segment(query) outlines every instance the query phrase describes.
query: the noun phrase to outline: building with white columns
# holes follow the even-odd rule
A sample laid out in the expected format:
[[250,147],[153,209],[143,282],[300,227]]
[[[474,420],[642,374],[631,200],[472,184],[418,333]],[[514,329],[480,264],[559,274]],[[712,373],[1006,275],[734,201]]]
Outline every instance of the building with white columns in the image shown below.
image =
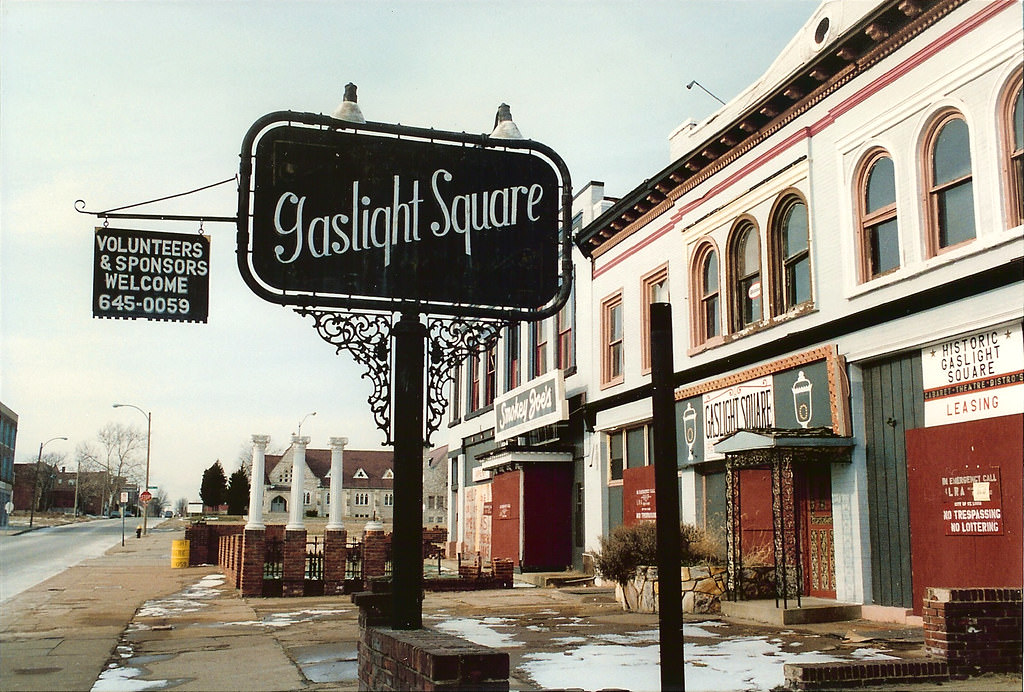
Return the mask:
[[[389,450],[355,450],[346,448],[347,438],[332,436],[330,448],[308,448],[309,440],[305,437],[294,441],[283,454],[265,454],[261,505],[264,523],[296,523],[295,505],[298,497],[297,516],[300,524],[308,517],[330,517],[332,504],[340,501],[342,508],[338,521],[362,521],[375,518],[387,523],[393,517],[393,453]],[[333,477],[332,466],[342,468],[341,483],[332,493]],[[256,464],[258,454],[254,454],[254,477],[260,476]],[[301,476],[301,481],[297,486],[292,480]],[[258,494],[254,486],[253,499]]]

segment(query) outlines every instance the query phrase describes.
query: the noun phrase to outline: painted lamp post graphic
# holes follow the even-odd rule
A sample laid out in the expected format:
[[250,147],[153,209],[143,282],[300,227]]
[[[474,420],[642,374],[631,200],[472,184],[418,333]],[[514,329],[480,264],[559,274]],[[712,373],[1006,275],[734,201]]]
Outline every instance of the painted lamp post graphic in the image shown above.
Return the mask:
[[792,387],[792,391],[794,403],[794,411],[797,422],[805,429],[808,428],[812,418],[812,401],[811,392],[813,385],[806,377],[804,371],[800,370],[797,379]]
[[696,459],[693,450],[696,438],[696,412],[690,403],[687,403],[687,407],[683,414],[683,419],[684,437],[688,451],[688,461],[692,462]]
[[374,387],[368,401],[376,423],[394,447],[394,504],[392,624],[397,630],[421,628],[422,574],[422,449],[440,425],[447,402],[443,392],[455,365],[493,342],[501,326],[511,321],[536,320],[555,314],[569,298],[572,268],[569,238],[571,187],[567,166],[551,148],[523,138],[503,103],[491,135],[473,135],[366,121],[356,103],[355,86],[350,84],[336,117],[294,112],[273,112],[255,122],[243,139],[239,180],[237,254],[240,275],[258,296],[312,317],[322,338],[363,365]]

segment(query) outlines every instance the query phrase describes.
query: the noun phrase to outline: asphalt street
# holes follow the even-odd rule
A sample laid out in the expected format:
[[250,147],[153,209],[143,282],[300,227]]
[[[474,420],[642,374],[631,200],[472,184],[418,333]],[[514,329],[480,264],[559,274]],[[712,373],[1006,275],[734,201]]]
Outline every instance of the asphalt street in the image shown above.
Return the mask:
[[[14,533],[0,537],[0,565],[2,573],[0,577],[0,603],[86,559],[100,556],[108,549],[122,541],[122,522],[118,519],[98,519],[93,521],[62,525],[41,527],[20,533]],[[125,524],[125,534],[134,539],[137,519],[128,519]]]

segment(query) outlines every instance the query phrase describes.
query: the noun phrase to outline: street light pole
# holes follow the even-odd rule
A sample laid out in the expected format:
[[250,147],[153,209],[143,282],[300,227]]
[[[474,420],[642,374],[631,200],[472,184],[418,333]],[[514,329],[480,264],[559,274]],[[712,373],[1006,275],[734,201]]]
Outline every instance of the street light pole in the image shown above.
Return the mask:
[[314,412],[307,413],[300,422],[298,426],[297,436],[301,437],[301,428],[306,419],[312,416],[318,415],[316,411],[312,411]]
[[75,484],[74,507],[74,518],[77,519],[78,515],[78,502],[79,494],[80,476],[81,458],[79,454],[77,461]]
[[[147,412],[137,406],[130,404],[113,404],[113,408],[126,407],[134,408],[144,415],[147,419],[147,442],[146,465],[145,478],[143,491],[148,493],[149,487],[150,461],[151,443],[151,430],[152,416],[151,412]],[[142,517],[143,521],[142,528],[142,536],[148,535],[148,502],[143,506]]]
[[32,527],[34,522],[34,515],[37,498],[36,499],[39,470],[43,448],[47,444],[55,440],[67,440],[67,437],[55,437],[40,444],[39,453],[37,459],[37,463],[35,467],[33,483],[33,487],[30,505],[30,522],[29,526]]

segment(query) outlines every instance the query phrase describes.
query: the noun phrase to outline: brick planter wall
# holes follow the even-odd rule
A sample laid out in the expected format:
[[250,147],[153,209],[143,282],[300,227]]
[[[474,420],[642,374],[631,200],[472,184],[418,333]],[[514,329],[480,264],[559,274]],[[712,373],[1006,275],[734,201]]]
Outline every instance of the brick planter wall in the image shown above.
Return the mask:
[[784,664],[787,687],[797,690],[829,690],[838,688],[957,679],[989,672],[1020,673],[1022,668],[1022,605],[1022,590],[1015,588],[927,588],[923,605],[923,618],[926,649],[933,658],[921,660],[876,661]]
[[190,541],[189,546],[189,566],[194,566],[219,563],[219,542],[221,537],[241,534],[244,530],[244,524],[227,524],[211,525],[201,522],[196,522],[187,527],[185,531],[185,539]]
[[1013,588],[927,588],[924,600],[923,618],[926,647],[929,653],[946,660],[953,675],[965,675],[989,672],[1022,672],[1022,590]]
[[837,662],[793,664],[784,664],[786,687],[793,690],[831,690],[843,688],[855,688],[887,684],[891,685],[912,684],[907,689],[913,689],[912,683],[948,681],[950,676],[946,662],[931,660],[897,660],[893,661]]
[[358,648],[359,689],[364,691],[423,690],[479,691],[507,691],[510,663],[508,654],[477,645],[455,636],[429,629],[395,630],[385,625],[390,616],[390,593],[360,593],[352,596],[359,609],[360,636]]
[[323,567],[324,595],[343,595],[345,586],[345,574],[347,555],[347,532],[343,530],[333,530],[325,530],[323,556],[324,560]]
[[240,567],[239,588],[243,597],[257,597],[262,595],[263,591],[264,567],[266,539],[266,530],[245,530],[243,536],[242,551],[242,563]]
[[369,580],[373,577],[385,575],[387,556],[391,541],[390,536],[386,536],[383,531],[370,530],[364,532],[363,543],[363,573],[364,585],[368,584]]
[[239,588],[242,563],[242,535],[221,536],[218,543],[218,563],[228,580],[235,588]]
[[307,531],[303,529],[299,530],[289,530],[285,529],[282,551],[282,595],[286,597],[297,596],[303,596],[305,589],[305,576],[306,542]]

